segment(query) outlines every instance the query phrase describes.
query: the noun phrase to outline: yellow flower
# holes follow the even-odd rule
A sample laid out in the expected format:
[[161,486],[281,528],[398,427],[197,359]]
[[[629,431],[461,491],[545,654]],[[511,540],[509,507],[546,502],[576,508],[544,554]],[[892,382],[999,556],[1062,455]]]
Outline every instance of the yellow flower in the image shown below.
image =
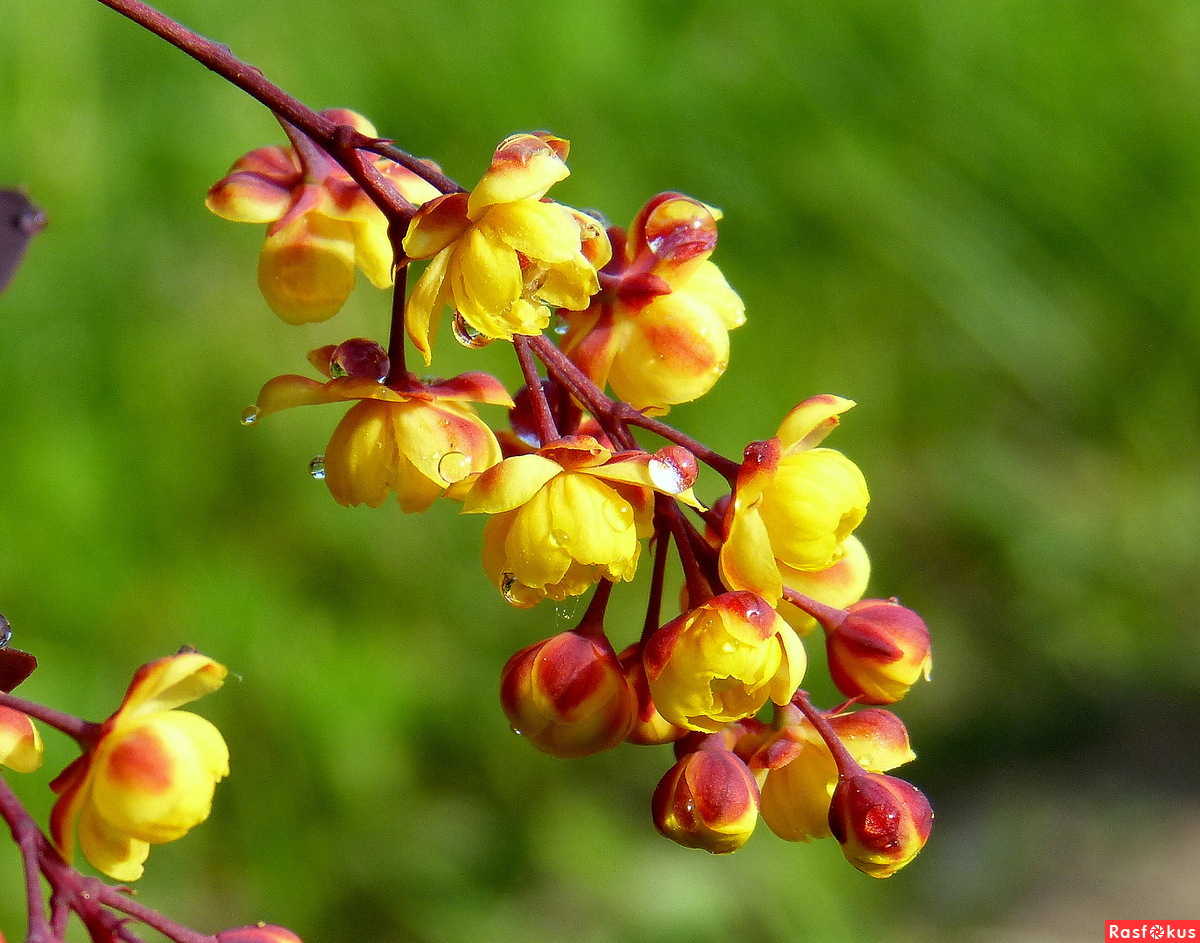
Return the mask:
[[29,716],[15,709],[0,704],[0,764],[22,773],[33,772],[41,766],[43,755],[43,746],[39,732]]
[[715,265],[708,260],[716,244],[719,211],[687,196],[666,192],[649,201],[632,224],[627,238],[620,230],[609,230],[615,256],[601,274],[604,289],[583,314],[570,316],[563,348],[599,387],[608,382],[615,394],[635,407],[664,414],[670,405],[692,401],[707,392],[725,371],[729,356],[728,332],[744,323],[744,305]]
[[89,747],[50,784],[59,797],[51,813],[51,834],[60,852],[70,862],[77,838],[86,859],[101,872],[121,882],[140,878],[150,845],[174,841],[208,817],[216,782],[228,774],[228,750],[220,733],[207,719],[176,709],[222,686],[227,669],[199,653],[184,653],[147,664],[137,671],[119,709],[99,727],[98,734]]
[[596,269],[607,262],[612,249],[597,221],[577,211],[542,198],[550,186],[570,175],[565,162],[569,143],[544,133],[513,135],[498,146],[490,167],[472,192],[449,194],[426,203],[412,220],[402,247],[409,258],[431,260],[413,290],[406,311],[406,325],[410,338],[429,364],[438,317],[444,307],[452,307],[470,330],[489,339],[538,334],[549,324],[549,306],[581,310],[600,286]]
[[[299,155],[294,147],[273,146],[256,149],[235,162],[228,174],[211,188],[205,203],[212,212],[231,221],[270,224],[260,258],[258,280],[264,298],[279,317],[293,325],[324,320],[339,312],[354,286],[356,265],[378,289],[393,285],[393,255],[385,216],[346,171],[314,145]],[[404,198],[418,205],[438,195],[434,187],[402,166],[379,157],[375,165]],[[373,138],[376,130],[363,116],[344,109],[331,109],[322,114]]]
[[653,456],[642,453],[614,460],[611,452],[589,436],[575,436],[544,447],[536,453],[511,457],[480,475],[465,498],[463,512],[492,514],[484,530],[483,564],[485,572],[510,604],[527,609],[547,596],[559,600],[582,593],[601,578],[617,581],[633,579],[640,552],[639,538],[651,533],[652,489],[671,494],[695,506],[691,490],[668,491],[656,480]]
[[777,704],[787,704],[799,686],[806,667],[806,652],[798,636],[763,598],[751,592],[728,592],[710,599],[659,628],[647,641],[642,656],[651,695],[660,714],[669,722],[700,731],[716,732],[727,724],[754,715],[769,699]]
[[[378,507],[394,491],[404,513],[424,512],[448,488],[454,497],[472,476],[496,464],[502,456],[495,436],[471,406],[469,401],[511,406],[512,401],[499,381],[487,374],[473,373],[425,384],[408,381],[399,390],[380,382],[386,371],[386,357],[374,342],[356,338],[336,347],[328,346],[310,352],[309,361],[328,378],[325,382],[296,375],[277,376],[264,385],[252,414],[255,419],[294,406],[343,401],[357,401],[339,422],[324,453],[319,471],[335,500],[344,505]],[[362,363],[372,368],[368,374],[350,372]],[[362,349],[374,347],[379,356],[365,356]],[[354,356],[342,353],[353,346]]]
[[[750,768],[765,776],[762,786],[760,811],[764,820],[774,833],[785,840],[805,842],[830,836],[829,813],[831,797],[838,782],[838,769],[829,748],[811,723],[794,707],[789,705],[782,710],[777,730],[770,730],[755,749],[749,761]],[[876,708],[829,716],[830,724],[855,761],[865,768],[877,772],[892,769],[914,758],[904,726],[898,717],[884,710]],[[748,752],[744,744],[738,743],[739,754]]]
[[846,552],[846,540],[864,517],[870,494],[859,468],[838,451],[815,447],[837,424],[837,415],[855,405],[851,401],[833,396],[817,396],[792,409],[773,439],[748,446],[724,523],[725,537],[720,554],[721,574],[727,586],[758,592],[774,604],[781,598],[784,581],[781,568],[803,571],[822,571],[834,565]]

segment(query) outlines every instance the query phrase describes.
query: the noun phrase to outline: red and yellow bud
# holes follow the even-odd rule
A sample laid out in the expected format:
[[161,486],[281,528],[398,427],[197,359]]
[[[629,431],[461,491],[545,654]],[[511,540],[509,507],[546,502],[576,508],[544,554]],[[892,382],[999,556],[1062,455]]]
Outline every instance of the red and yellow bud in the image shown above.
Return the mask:
[[409,258],[431,260],[414,288],[406,310],[406,328],[414,344],[429,364],[438,317],[444,308],[451,307],[471,332],[492,339],[538,334],[548,325],[551,307],[581,310],[600,287],[596,268],[607,262],[612,249],[598,223],[576,210],[542,199],[549,187],[569,174],[565,161],[567,142],[541,132],[511,136],[497,148],[490,167],[472,193],[451,193],[426,203],[412,220],[403,245]]
[[0,704],[0,766],[5,766],[18,772],[26,773],[35,771],[41,766],[43,758],[43,744],[38,730],[29,716],[20,711]]
[[50,784],[59,797],[51,813],[51,834],[60,852],[70,862],[77,839],[86,859],[97,869],[116,880],[128,881],[140,878],[150,845],[176,840],[208,817],[216,782],[228,774],[228,752],[221,734],[209,721],[177,708],[221,686],[227,669],[201,654],[190,652],[152,662],[138,670],[118,711],[105,721],[90,748]]
[[[211,188],[205,203],[212,212],[231,221],[270,224],[258,267],[258,283],[263,296],[279,317],[292,325],[325,320],[340,310],[354,287],[356,267],[378,288],[389,288],[393,282],[393,255],[384,215],[346,171],[315,145],[302,149],[274,146],[255,149],[236,162],[228,174]],[[438,195],[438,190],[409,170],[383,158],[376,158],[376,168],[404,198],[418,205]],[[324,116],[374,138],[375,127],[360,115],[342,108],[323,112]]]
[[834,791],[829,812],[829,829],[842,847],[843,854],[855,868],[874,878],[886,878],[907,865],[922,849],[931,832],[933,813],[928,800],[917,788],[903,780],[879,773],[864,772],[841,780]]
[[335,500],[344,505],[379,507],[393,491],[404,513],[424,512],[443,492],[455,497],[465,481],[501,461],[500,447],[492,431],[469,404],[479,402],[511,406],[511,399],[497,379],[478,372],[423,384],[411,382],[398,390],[381,382],[389,367],[386,353],[373,342],[358,338],[312,351],[308,359],[327,378],[324,382],[296,375],[277,376],[263,385],[253,414],[257,419],[294,406],[358,400],[337,425],[323,456],[323,478]]
[[720,734],[704,738],[700,748],[681,757],[659,783],[652,797],[652,813],[655,826],[662,835],[686,847],[697,848],[717,854],[730,853],[741,847],[751,835],[757,822],[759,793],[755,777],[743,761],[725,747]]
[[850,606],[843,621],[826,629],[826,641],[830,676],[844,695],[869,704],[887,704],[899,701],[920,678],[929,679],[931,668],[931,645],[929,629],[919,615],[893,600],[863,600]]
[[837,425],[837,415],[854,404],[834,396],[819,396],[798,405],[784,420],[775,438],[748,446],[724,523],[725,534],[720,556],[721,573],[728,586],[758,592],[774,604],[782,597],[784,571],[817,572],[829,569],[845,555],[848,538],[864,517],[870,496],[860,470],[840,452],[815,446]]
[[655,705],[666,721],[695,730],[716,732],[729,723],[754,715],[769,700],[786,705],[799,686],[806,666],[806,654],[801,640],[765,600],[750,592],[728,592],[711,599],[662,626],[648,639],[642,655],[646,676]]
[[605,638],[577,631],[567,631],[515,653],[501,672],[500,701],[513,729],[543,753],[566,758],[585,756],[614,747],[626,738],[636,717],[636,698],[610,645]]
[[301,939],[293,932],[285,928],[275,925],[261,923],[250,926],[234,928],[218,932],[215,936],[216,943],[302,943]]
[[665,412],[670,405],[692,401],[707,392],[725,371],[729,355],[728,331],[744,323],[744,306],[715,265],[708,260],[716,244],[719,211],[678,193],[663,193],[649,201],[632,224],[628,238],[619,230],[609,231],[617,253],[603,272],[610,286],[583,314],[572,316],[563,349],[599,385],[609,384],[617,395],[637,408]]
[[[782,713],[779,729],[760,739],[748,761],[754,771],[766,774],[762,783],[761,815],[776,836],[791,841],[805,842],[829,836],[830,801],[838,780],[838,769],[832,754],[821,736],[796,708],[788,706]],[[914,758],[903,723],[894,715],[879,708],[829,716],[830,725],[856,762],[872,771],[890,770]],[[739,753],[746,754],[739,744]]]

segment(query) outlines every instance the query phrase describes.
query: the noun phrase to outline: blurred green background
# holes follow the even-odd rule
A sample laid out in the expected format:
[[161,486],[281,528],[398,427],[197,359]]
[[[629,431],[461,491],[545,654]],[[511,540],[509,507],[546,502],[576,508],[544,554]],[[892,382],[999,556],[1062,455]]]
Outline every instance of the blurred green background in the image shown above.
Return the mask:
[[[903,773],[930,794],[939,818],[924,855],[890,882],[873,882],[847,867],[833,842],[792,847],[763,830],[731,859],[679,849],[653,832],[646,808],[670,751],[626,749],[573,763],[544,758],[510,734],[495,699],[497,671],[512,650],[569,626],[578,606],[512,612],[484,581],[477,558],[480,523],[439,505],[424,517],[339,508],[305,470],[337,420],[337,408],[301,410],[244,429],[237,418],[268,376],[303,370],[309,347],[385,330],[387,298],[363,283],[345,311],[327,325],[291,329],[271,316],[253,284],[261,228],[224,223],[203,210],[203,193],[243,151],[282,138],[266,111],[188,59],[91,0],[5,0],[0,6],[0,184],[23,184],[52,218],[0,305],[0,608],[43,666],[21,693],[90,718],[110,713],[136,665],[190,643],[228,664],[238,679],[197,707],[225,730],[234,760],[208,825],[153,853],[138,898],[206,931],[265,919],[290,926],[308,942],[814,941],[1098,941],[1105,919],[1193,918],[1200,856],[1200,643],[1194,607],[1200,581],[1200,5],[1190,0],[786,0],[763,3],[517,0],[170,0],[165,11],[231,48],[311,106],[360,109],[386,134],[470,186],[507,133],[545,127],[571,140],[573,175],[554,195],[624,223],[656,191],[677,188],[726,210],[716,259],[748,304],[727,375],[707,399],[672,412],[675,424],[733,456],[808,394],[834,391],[859,401],[832,441],[864,468],[874,497],[862,534],[875,561],[872,595],[895,595],[924,614],[935,633],[935,679],[900,704],[920,758]],[[0,847],[0,929],[15,941],[24,931],[17,855]],[[442,344],[434,369],[514,372],[507,350],[466,351]],[[636,636],[641,584],[616,594],[615,639]],[[44,773],[14,783],[39,816],[49,807]],[[61,737],[49,735],[50,771],[72,756]]]

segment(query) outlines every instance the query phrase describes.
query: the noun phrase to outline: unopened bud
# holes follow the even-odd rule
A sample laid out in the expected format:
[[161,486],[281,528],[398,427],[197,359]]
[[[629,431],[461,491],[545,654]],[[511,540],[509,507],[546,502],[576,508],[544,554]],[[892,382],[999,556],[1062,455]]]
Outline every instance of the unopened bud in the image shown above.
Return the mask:
[[873,599],[856,603],[848,607],[846,619],[839,625],[827,629],[826,641],[830,674],[837,687],[844,695],[869,704],[888,704],[900,700],[920,677],[928,679],[931,667],[931,646],[929,629],[917,613],[893,601]]
[[758,818],[759,790],[754,776],[742,760],[723,746],[719,734],[707,739],[704,746],[684,756],[670,769],[657,786],[652,799],[653,820],[658,831],[666,837],[686,847],[697,848],[718,854],[733,852],[742,846],[752,834]]
[[923,847],[931,832],[933,813],[927,798],[908,782],[885,774],[864,772],[839,781],[834,791],[829,812],[829,829],[840,844],[844,855],[855,868],[872,877],[886,878],[907,865]]
[[515,653],[501,672],[500,701],[513,729],[544,753],[565,758],[585,756],[616,746],[627,736],[635,720],[636,698],[608,641],[575,631],[567,631]]
[[219,932],[214,936],[217,943],[302,943],[301,939],[291,931],[279,926],[261,923],[255,925],[230,929]]

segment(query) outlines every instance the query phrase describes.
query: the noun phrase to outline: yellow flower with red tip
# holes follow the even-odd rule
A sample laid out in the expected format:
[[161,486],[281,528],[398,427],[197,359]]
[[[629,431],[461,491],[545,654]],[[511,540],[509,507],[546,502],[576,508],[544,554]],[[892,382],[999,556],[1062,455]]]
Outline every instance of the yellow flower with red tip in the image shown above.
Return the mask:
[[724,521],[725,535],[720,554],[721,575],[728,586],[758,592],[773,603],[781,599],[784,582],[783,570],[820,571],[829,568],[846,554],[845,543],[865,515],[870,493],[857,466],[838,451],[815,447],[838,424],[837,416],[854,405],[851,401],[829,395],[814,397],[794,408],[784,420],[774,438],[748,446]]
[[529,608],[546,596],[559,600],[582,593],[601,578],[616,582],[633,578],[640,553],[640,539],[651,531],[652,490],[669,494],[698,507],[685,480],[675,476],[672,484],[666,484],[656,457],[643,452],[618,457],[590,436],[576,436],[557,441],[533,454],[512,456],[480,475],[465,498],[463,512],[492,514],[484,530],[483,564],[485,572],[511,605]]
[[[764,820],[774,833],[785,840],[805,842],[830,836],[829,813],[831,798],[838,781],[838,768],[828,747],[813,725],[792,705],[782,709],[776,730],[769,730],[756,745],[739,743],[738,750],[743,756],[750,752],[749,765],[755,772],[766,776],[762,783],[760,810]],[[875,772],[892,769],[914,758],[904,726],[898,717],[883,709],[872,709],[831,715],[828,719],[832,728],[857,763]]]
[[410,338],[429,364],[439,315],[445,306],[454,309],[470,331],[489,339],[538,334],[549,324],[550,307],[581,310],[599,288],[597,269],[607,262],[612,252],[601,226],[585,214],[542,198],[551,185],[567,177],[568,142],[541,132],[512,135],[498,146],[489,169],[472,192],[444,195],[425,204],[413,219],[402,246],[410,259],[430,259],[407,304],[406,325]]
[[59,797],[51,812],[50,831],[58,850],[70,862],[77,839],[84,856],[99,871],[121,882],[140,878],[150,845],[174,841],[208,817],[216,782],[228,774],[228,751],[220,732],[209,721],[178,708],[222,686],[227,669],[207,657],[191,651],[152,662],[138,669],[119,709],[99,727],[95,737],[83,753],[50,784]]
[[806,667],[806,652],[798,636],[762,597],[748,591],[722,593],[657,629],[647,641],[643,651],[645,673],[655,706],[665,720],[695,730],[716,732],[726,724],[752,716],[770,700],[779,705],[787,704],[798,688]]
[[716,244],[719,210],[677,193],[663,193],[648,202],[634,221],[627,237],[619,230],[609,230],[615,256],[602,273],[605,289],[581,315],[571,315],[563,349],[598,386],[609,384],[616,395],[637,408],[665,412],[670,405],[692,401],[707,392],[723,374],[729,359],[729,331],[744,323],[744,304],[709,258]]
[[[300,153],[295,147],[272,146],[255,149],[234,163],[229,173],[211,188],[205,203],[211,211],[230,221],[269,224],[258,272],[259,287],[266,301],[279,317],[293,325],[324,320],[339,312],[354,286],[356,265],[378,289],[393,285],[393,255],[386,218],[351,176],[313,143]],[[381,157],[374,164],[404,198],[418,205],[438,195],[439,191],[411,171]],[[342,109],[330,109],[322,114],[369,137],[376,137],[375,127],[361,115]]]
[[0,705],[0,764],[21,773],[33,772],[41,766],[43,755],[43,744],[38,730],[29,716],[13,708]]
[[419,384],[412,380],[396,389],[381,382],[387,371],[387,356],[374,342],[355,338],[336,347],[328,346],[310,352],[309,361],[327,378],[324,382],[297,375],[284,375],[268,381],[260,392],[253,415],[257,418],[294,406],[344,401],[356,401],[337,426],[322,458],[324,480],[335,500],[346,506],[379,506],[394,491],[403,512],[425,512],[436,498],[500,461],[501,451],[495,436],[469,403],[476,402],[512,406],[511,398],[497,379],[484,373],[469,373],[447,380]]

